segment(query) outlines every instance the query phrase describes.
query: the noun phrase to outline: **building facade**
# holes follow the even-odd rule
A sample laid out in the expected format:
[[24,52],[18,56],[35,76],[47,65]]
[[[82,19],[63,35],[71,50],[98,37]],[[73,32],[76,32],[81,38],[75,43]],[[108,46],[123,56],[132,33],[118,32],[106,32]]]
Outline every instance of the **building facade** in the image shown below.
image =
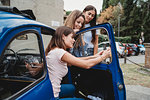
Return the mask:
[[[28,9],[32,10],[36,18],[36,21],[43,23],[55,29],[59,26],[63,25],[64,17],[64,1],[62,0],[0,0],[0,6],[9,6],[18,8],[20,10],[28,10]],[[51,36],[43,35],[42,34],[43,40],[44,48],[46,48],[51,38]]]
[[36,18],[36,21],[43,23],[52,27],[53,28],[57,28],[59,26],[63,25],[64,15],[64,1],[62,0],[0,0],[1,1],[0,5],[15,7],[16,7],[20,10],[25,10],[29,9],[32,10]]

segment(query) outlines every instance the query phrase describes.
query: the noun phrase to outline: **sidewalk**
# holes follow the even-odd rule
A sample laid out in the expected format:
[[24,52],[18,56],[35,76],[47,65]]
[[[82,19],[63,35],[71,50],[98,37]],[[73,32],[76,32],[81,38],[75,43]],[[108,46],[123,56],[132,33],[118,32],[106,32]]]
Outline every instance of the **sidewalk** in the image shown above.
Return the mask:
[[139,86],[141,85],[126,85],[126,95],[127,99],[125,100],[150,100],[150,88]]

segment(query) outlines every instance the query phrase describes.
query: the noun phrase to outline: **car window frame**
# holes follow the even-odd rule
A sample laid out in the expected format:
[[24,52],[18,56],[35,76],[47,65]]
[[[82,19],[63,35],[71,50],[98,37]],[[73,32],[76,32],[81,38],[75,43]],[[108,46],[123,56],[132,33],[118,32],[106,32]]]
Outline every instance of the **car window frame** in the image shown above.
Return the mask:
[[[7,33],[11,36],[9,37],[10,36],[6,36],[10,38],[11,39],[7,39],[5,40],[9,40],[6,45],[5,45],[0,57],[1,59],[6,49],[13,40],[17,37],[21,35],[24,35],[25,33],[29,34],[27,33],[32,33],[36,35],[38,40],[37,39],[39,47],[39,51],[41,59],[43,59],[43,67],[44,65],[43,71],[43,75],[35,81],[28,85],[24,88],[20,90],[16,93],[15,93],[9,97],[5,98],[8,99],[15,99],[22,95],[26,92],[28,91],[37,85],[39,85],[37,84],[44,80],[47,75],[46,61],[45,56],[43,44],[41,33],[41,28],[37,27],[20,27],[22,28],[13,29],[13,31],[9,31],[11,32]],[[12,35],[14,37],[11,37]],[[16,35],[13,35],[14,34]]]

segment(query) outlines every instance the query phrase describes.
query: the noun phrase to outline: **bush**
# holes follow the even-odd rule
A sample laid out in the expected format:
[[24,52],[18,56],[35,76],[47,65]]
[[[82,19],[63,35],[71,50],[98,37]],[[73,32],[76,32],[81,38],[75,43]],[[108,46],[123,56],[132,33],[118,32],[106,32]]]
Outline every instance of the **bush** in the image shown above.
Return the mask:
[[118,41],[124,43],[131,43],[131,37],[129,36],[125,36],[127,37],[115,37],[115,41],[117,42]]

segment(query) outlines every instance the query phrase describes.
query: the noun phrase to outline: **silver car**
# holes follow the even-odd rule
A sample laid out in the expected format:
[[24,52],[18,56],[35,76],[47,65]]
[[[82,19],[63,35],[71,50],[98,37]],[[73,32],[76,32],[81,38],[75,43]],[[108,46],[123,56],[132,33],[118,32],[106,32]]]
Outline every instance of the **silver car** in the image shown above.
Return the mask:
[[[121,57],[125,56],[125,49],[124,45],[120,42],[115,42],[118,54],[119,57]],[[105,41],[107,42],[102,42],[98,44],[98,51],[101,51],[106,49],[110,47],[110,45],[109,41]],[[128,50],[126,50],[126,55],[128,52]]]

